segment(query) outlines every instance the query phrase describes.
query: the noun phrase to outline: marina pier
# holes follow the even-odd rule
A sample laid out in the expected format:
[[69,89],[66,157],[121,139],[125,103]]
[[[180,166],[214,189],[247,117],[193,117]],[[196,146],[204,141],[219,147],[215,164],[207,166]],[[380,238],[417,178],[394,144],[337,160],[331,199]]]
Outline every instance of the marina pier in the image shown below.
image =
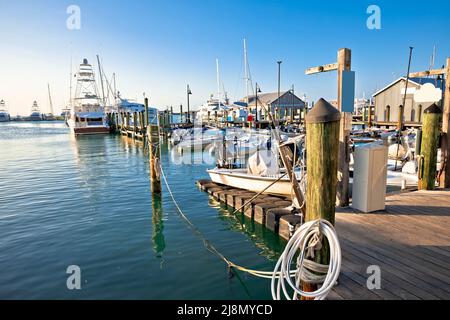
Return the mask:
[[296,312],[283,318],[308,317],[308,307],[317,315],[341,305],[352,311],[341,301],[326,309],[308,300],[450,300],[450,41],[448,23],[450,1],[410,1],[407,6],[390,0],[371,4],[360,1],[210,1],[120,1],[104,2],[81,0],[69,5],[51,0],[1,4],[2,37],[0,95],[0,300],[175,300],[176,309],[157,302],[167,317],[280,318],[289,307]]

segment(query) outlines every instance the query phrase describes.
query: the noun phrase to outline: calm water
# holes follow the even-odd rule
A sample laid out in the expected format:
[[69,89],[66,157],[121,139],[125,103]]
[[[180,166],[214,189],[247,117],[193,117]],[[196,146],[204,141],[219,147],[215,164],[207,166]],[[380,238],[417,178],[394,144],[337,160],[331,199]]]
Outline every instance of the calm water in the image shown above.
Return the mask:
[[[0,123],[0,299],[132,299],[227,299],[270,298],[270,281],[243,274],[230,278],[223,262],[204,247],[201,240],[179,216],[164,185],[162,199],[152,196],[150,191],[148,162],[141,145],[123,137],[111,135],[74,138],[62,122],[18,123]],[[205,169],[214,165],[201,162],[202,154],[184,155],[183,160],[177,157],[164,145],[162,151],[162,163],[173,191],[185,213],[210,242],[231,260],[246,267],[271,270],[284,243],[270,231],[243,218],[239,219],[210,199],[207,194],[198,190],[194,181],[207,177]],[[66,286],[68,265],[77,265],[81,268],[82,290],[68,290]],[[189,160],[195,164],[185,164]]]

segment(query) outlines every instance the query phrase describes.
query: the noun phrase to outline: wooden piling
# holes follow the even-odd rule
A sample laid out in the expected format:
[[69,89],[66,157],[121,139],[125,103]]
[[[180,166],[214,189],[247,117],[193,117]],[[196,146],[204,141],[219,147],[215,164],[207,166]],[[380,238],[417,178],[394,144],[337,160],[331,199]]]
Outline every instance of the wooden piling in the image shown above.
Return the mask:
[[[337,205],[341,207],[345,207],[349,205],[349,162],[350,158],[349,153],[349,146],[350,132],[347,128],[348,117],[344,116],[343,112],[341,119],[339,134],[339,145],[338,168],[339,172],[337,190]],[[347,48],[338,49],[337,61],[338,81],[338,110],[342,112],[343,86],[344,86],[343,79],[343,75],[344,71],[351,71],[351,50]]]
[[436,175],[436,170],[437,152],[439,140],[439,125],[442,112],[436,104],[433,104],[424,111],[423,119],[422,132],[421,154],[419,157],[419,176],[418,189],[431,190],[435,189]]
[[160,194],[162,189],[161,186],[160,161],[160,153],[159,134],[158,125],[153,124],[149,124],[148,115],[148,98],[145,98],[144,102],[145,110],[145,120],[147,137],[149,154],[150,170],[151,190],[153,193]]
[[[306,200],[307,206],[305,220],[306,222],[320,219],[325,219],[334,224],[335,220],[335,210],[339,146],[340,116],[340,112],[329,103],[323,99],[319,100],[305,118],[306,123],[307,163],[307,181]],[[328,264],[329,260],[329,248],[328,243],[324,242],[321,250],[315,253],[315,262],[324,264]],[[304,283],[302,288],[306,291],[314,291],[317,286],[308,283]]]
[[133,138],[135,138],[137,131],[137,112],[133,112]]
[[404,124],[403,126],[403,124],[404,110],[403,105],[399,105],[398,109],[398,113],[397,130],[402,132]]
[[306,121],[307,165],[308,166],[306,199],[307,207],[305,220],[309,221],[322,218],[327,220],[334,224],[337,172],[339,138],[339,126],[340,112],[324,99],[320,99],[306,117]]
[[442,133],[441,148],[441,168],[439,178],[439,183],[440,187],[445,188],[450,188],[450,57],[446,59],[445,79],[445,83],[443,105]]

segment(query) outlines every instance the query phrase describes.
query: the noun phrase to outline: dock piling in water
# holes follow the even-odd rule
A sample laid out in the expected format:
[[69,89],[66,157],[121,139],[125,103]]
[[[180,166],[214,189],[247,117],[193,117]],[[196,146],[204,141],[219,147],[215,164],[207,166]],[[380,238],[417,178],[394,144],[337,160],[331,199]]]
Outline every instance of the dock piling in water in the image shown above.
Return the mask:
[[145,111],[146,117],[145,121],[147,125],[147,137],[150,162],[150,169],[151,189],[152,193],[160,194],[162,189],[161,184],[160,161],[160,153],[159,134],[158,125],[150,124],[148,118],[148,98],[145,98]]

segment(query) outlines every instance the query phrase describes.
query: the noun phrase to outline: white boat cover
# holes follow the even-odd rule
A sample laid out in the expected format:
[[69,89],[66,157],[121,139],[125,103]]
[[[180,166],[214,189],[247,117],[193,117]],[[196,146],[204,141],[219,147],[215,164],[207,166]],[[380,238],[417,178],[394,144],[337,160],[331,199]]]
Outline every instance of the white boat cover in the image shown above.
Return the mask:
[[277,160],[273,153],[269,150],[259,150],[253,155],[248,159],[247,172],[250,174],[262,176],[269,176],[278,174],[280,170]]

